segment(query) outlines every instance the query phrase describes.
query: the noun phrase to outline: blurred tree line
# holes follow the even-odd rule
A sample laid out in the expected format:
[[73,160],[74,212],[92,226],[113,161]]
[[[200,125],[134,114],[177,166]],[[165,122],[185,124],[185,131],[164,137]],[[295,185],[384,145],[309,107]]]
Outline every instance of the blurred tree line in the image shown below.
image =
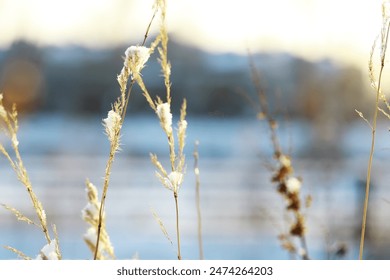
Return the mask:
[[[0,51],[0,91],[4,93],[6,104],[17,103],[20,111],[29,112],[38,111],[62,112],[72,114],[104,113],[109,109],[119,92],[116,76],[122,68],[122,56],[127,46],[120,46],[110,49],[89,49],[78,46],[54,47],[39,47],[28,42],[17,41],[7,50]],[[302,118],[317,121],[326,125],[329,122],[347,122],[356,117],[355,108],[363,110],[368,98],[367,89],[360,70],[347,66],[338,65],[329,60],[325,60],[314,63],[285,53],[270,54],[262,53],[253,55],[254,61],[260,72],[262,84],[275,114],[286,113],[293,118]],[[169,55],[172,65],[172,88],[174,109],[178,110],[183,98],[188,100],[188,114],[207,116],[239,116],[253,114],[252,108],[241,93],[257,98],[251,79],[248,57],[234,54],[212,54],[193,47],[184,45],[170,40]],[[152,94],[164,96],[164,84],[155,54],[148,62],[143,72],[144,81]],[[149,112],[150,110],[138,88],[134,88],[128,114]]]

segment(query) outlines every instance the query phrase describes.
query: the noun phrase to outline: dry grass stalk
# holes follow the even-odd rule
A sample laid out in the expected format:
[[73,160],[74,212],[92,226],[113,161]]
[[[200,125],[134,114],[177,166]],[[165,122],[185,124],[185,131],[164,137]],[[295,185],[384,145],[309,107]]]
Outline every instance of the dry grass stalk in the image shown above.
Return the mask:
[[32,260],[32,258],[26,255],[22,252],[10,246],[4,246],[4,248],[14,253],[20,257],[21,259],[26,260]]
[[[96,248],[97,230],[99,222],[99,211],[100,203],[98,199],[98,192],[95,186],[87,179],[86,182],[86,191],[88,203],[87,204],[82,211],[82,219],[90,225],[87,231],[84,235],[84,240],[89,248],[94,255]],[[112,246],[108,235],[105,229],[105,213],[103,212],[103,217],[102,222],[100,244],[99,249],[97,255],[97,259],[115,259],[114,250]]]
[[[19,151],[19,143],[17,135],[19,127],[18,122],[18,116],[15,103],[12,107],[11,112],[6,111],[3,105],[3,95],[1,92],[0,97],[0,128],[10,140],[13,153],[13,158],[11,155],[6,149],[3,144],[0,143],[0,152],[4,155],[15,172],[18,179],[24,186],[28,193],[34,209],[39,220],[39,224],[35,223],[20,212],[14,208],[2,205],[16,215],[17,219],[32,224],[37,225],[42,230],[48,246],[53,242],[48,229],[46,213],[42,205],[34,191],[26,169]],[[57,258],[60,259],[61,256],[58,250]],[[17,251],[13,250],[11,251],[15,252]]]
[[172,246],[173,244],[172,239],[171,239],[165,226],[163,222],[156,212],[152,209],[151,210],[152,214],[155,219],[159,225],[160,228],[164,235],[171,244]]
[[[123,120],[125,118],[129,100],[132,88],[135,83],[135,78],[131,77],[129,88],[126,95],[125,103],[123,113],[121,117],[122,117]],[[142,42],[141,46],[145,46],[147,38],[148,38],[150,29],[151,27],[155,17],[158,11],[159,10],[157,6],[154,7],[154,12],[149,23],[145,33],[143,42]],[[118,77],[118,81],[120,86],[121,92],[121,96],[123,96],[124,95],[126,91],[126,87],[129,76],[127,75],[123,76],[125,77],[120,77],[124,80],[119,80],[119,79],[120,74]],[[158,43],[156,38],[156,41],[152,43],[150,48],[149,51],[150,54],[153,53],[155,48]]]
[[175,149],[174,138],[172,130],[172,115],[170,112],[170,103],[158,103],[162,100],[157,101],[157,111],[156,112],[160,120],[161,127],[167,136],[170,154],[171,172],[168,173],[158,159],[156,155],[151,154],[151,160],[157,169],[156,174],[163,186],[165,187],[173,193],[175,203],[176,223],[177,249],[177,256],[180,261],[181,257],[180,234],[179,219],[179,204],[178,199],[180,187],[184,178],[185,160],[184,149],[187,124],[185,117],[185,112],[186,104],[185,99],[182,106],[177,135],[179,150],[176,156]]
[[[373,129],[372,125],[371,124],[361,111],[358,111],[356,108],[355,111],[359,116],[361,118],[368,124],[371,129]],[[383,113],[385,113],[384,110]]]
[[159,10],[161,21],[159,34],[156,39],[152,44],[151,49],[158,48],[159,60],[161,67],[166,91],[165,102],[159,96],[154,101],[144,83],[141,75],[135,75],[134,79],[141,89],[150,107],[156,114],[160,122],[161,127],[167,137],[169,150],[170,166],[170,172],[168,172],[158,160],[157,155],[151,154],[151,160],[157,169],[156,174],[163,186],[172,191],[175,203],[176,221],[177,251],[177,259],[181,259],[180,233],[179,218],[179,204],[178,195],[180,187],[183,181],[185,165],[185,158],[184,151],[187,123],[185,119],[186,115],[186,101],[184,100],[182,104],[177,131],[178,150],[176,154],[175,143],[175,139],[172,126],[171,99],[171,84],[170,80],[171,72],[171,65],[168,59],[168,35],[166,25],[166,0],[157,0],[154,7]]
[[54,241],[55,239],[55,252],[58,257],[59,260],[62,259],[62,256],[60,251],[59,240],[57,229],[56,225],[54,224],[53,223],[52,229],[55,237]]
[[198,236],[199,258],[201,260],[205,259],[204,258],[203,244],[202,233],[202,219],[201,215],[200,196],[200,176],[199,163],[198,165],[199,159],[199,153],[198,151],[199,141],[196,141],[193,155],[194,157],[194,172],[196,180],[195,182],[196,192],[196,200],[197,218],[197,222],[198,228],[197,232]]
[[[98,259],[100,240],[102,237],[102,232],[105,232],[103,220],[103,216],[106,198],[108,190],[111,172],[112,167],[116,153],[119,151],[120,145],[120,135],[124,119],[125,119],[127,108],[132,88],[135,82],[141,80],[141,74],[140,73],[155,47],[155,41],[150,48],[144,46],[146,42],[152,22],[157,12],[157,8],[156,8],[146,31],[143,42],[141,46],[131,46],[125,51],[124,64],[122,69],[117,78],[120,88],[120,95],[117,100],[113,105],[111,110],[108,112],[108,116],[103,120],[103,124],[110,143],[110,149],[108,159],[106,164],[102,196],[99,209],[99,216],[98,220],[94,255],[94,260]],[[130,79],[130,85],[127,92],[127,84]]]
[[17,219],[17,220],[25,222],[29,224],[33,224],[39,227],[39,226],[26,216],[22,213],[16,209],[10,206],[3,204],[1,204],[4,208],[14,214]]
[[[290,254],[299,254],[302,259],[309,259],[308,249],[306,241],[306,222],[302,210],[304,202],[303,204],[301,197],[301,189],[302,179],[298,178],[293,175],[294,171],[291,158],[282,151],[277,133],[277,123],[270,113],[266,95],[261,85],[260,75],[254,64],[253,57],[249,53],[252,80],[257,93],[258,103],[254,101],[254,104],[258,104],[258,117],[267,121],[271,135],[271,140],[273,147],[274,158],[277,162],[278,165],[275,172],[272,177],[272,182],[278,185],[277,189],[278,191],[286,201],[286,211],[292,214],[294,220],[290,226],[290,229],[288,233],[279,235],[279,239],[282,243],[282,247],[287,250]],[[300,245],[298,246],[294,245],[291,237],[298,237],[300,241]]]
[[387,49],[388,40],[390,27],[390,14],[388,9],[389,1],[382,2],[382,18],[380,54],[380,67],[377,81],[375,78],[373,58],[375,50],[377,40],[375,40],[370,54],[369,63],[369,75],[372,87],[373,87],[376,93],[375,104],[372,123],[371,128],[372,135],[371,136],[371,144],[369,157],[367,171],[364,205],[363,210],[361,232],[361,237],[359,251],[359,259],[362,260],[363,259],[365,236],[367,220],[368,205],[369,199],[371,176],[373,159],[374,155],[377,121],[379,109],[379,102],[384,100],[388,108],[389,108],[388,104],[386,100],[383,96],[381,88],[382,80],[382,76],[385,65],[385,60]]

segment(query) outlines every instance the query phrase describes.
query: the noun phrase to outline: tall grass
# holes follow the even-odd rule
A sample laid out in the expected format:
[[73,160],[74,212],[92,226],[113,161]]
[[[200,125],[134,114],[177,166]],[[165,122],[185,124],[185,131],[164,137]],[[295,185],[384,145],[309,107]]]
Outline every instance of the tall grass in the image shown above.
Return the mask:
[[[156,116],[166,140],[169,163],[165,166],[154,152],[150,154],[151,163],[155,166],[155,175],[164,187],[172,193],[174,205],[177,259],[182,260],[180,216],[180,191],[186,172],[186,157],[184,152],[188,124],[186,119],[187,103],[184,98],[181,107],[177,125],[173,124],[171,80],[171,64],[168,58],[168,43],[169,39],[166,22],[166,0],[157,0],[153,8],[153,13],[141,44],[136,46],[130,46],[125,52],[123,66],[117,78],[120,94],[103,120],[103,124],[110,146],[104,172],[102,191],[100,200],[97,187],[86,179],[87,204],[82,211],[82,217],[89,227],[83,237],[95,260],[116,258],[106,226],[105,205],[110,185],[110,180],[114,161],[121,148],[121,132],[134,86],[138,85],[146,101]],[[283,151],[278,137],[277,122],[269,107],[266,93],[263,89],[260,75],[250,55],[250,69],[253,83],[257,96],[256,104],[259,118],[265,120],[268,126],[272,145],[274,164],[272,171],[271,180],[276,186],[276,190],[284,200],[286,213],[292,217],[288,232],[279,234],[279,239],[283,248],[293,255],[305,260],[310,259],[307,241],[307,227],[304,210],[310,203],[310,197],[302,198],[302,178],[295,175],[291,155]],[[32,219],[11,206],[3,204],[4,208],[13,213],[18,220],[38,227],[45,239],[45,243],[35,259],[62,259],[57,230],[55,224],[50,228],[44,208],[33,188],[19,150],[19,143],[17,135],[19,127],[16,105],[9,112],[3,107],[3,95],[0,93],[0,127],[8,138],[10,150],[0,142],[0,152],[6,159],[27,192],[37,219]],[[369,57],[369,77],[375,92],[375,103],[371,122],[367,120],[361,112],[356,111],[371,127],[371,142],[367,170],[359,252],[359,259],[363,259],[364,253],[372,169],[375,147],[378,114],[381,112],[390,118],[390,106],[382,92],[383,72],[385,67],[387,47],[390,30],[390,13],[385,3],[382,6],[382,26],[380,39],[375,40]],[[157,49],[165,90],[165,96],[160,97],[150,93],[141,73],[151,56]],[[198,143],[195,143],[194,160],[195,186],[199,259],[204,259],[200,197],[199,158]],[[160,19],[159,35],[147,46],[147,39],[152,24],[157,15]],[[374,56],[378,40],[380,40],[380,63],[378,76],[374,70]],[[164,234],[173,245],[173,242],[157,213],[152,212]],[[24,259],[33,259],[16,248],[5,246]],[[386,105],[387,111],[380,107],[382,101]]]
[[[154,12],[147,27],[142,44],[138,46],[130,46],[125,52],[123,67],[117,78],[120,89],[120,94],[105,118],[103,124],[110,146],[104,177],[101,199],[99,201],[97,188],[87,179],[86,188],[88,202],[82,213],[82,217],[90,226],[83,238],[93,254],[93,259],[115,259],[114,250],[105,227],[105,204],[108,192],[113,162],[120,149],[121,132],[131,94],[134,84],[138,84],[142,91],[148,103],[158,117],[162,128],[167,137],[169,150],[171,171],[167,172],[159,161],[156,155],[151,155],[152,162],[157,168],[156,174],[166,188],[172,191],[174,197],[176,216],[177,250],[177,258],[181,259],[179,215],[179,189],[183,181],[185,169],[185,160],[184,151],[187,123],[185,119],[186,115],[186,101],[184,100],[181,110],[177,136],[178,146],[176,154],[175,139],[173,133],[171,107],[171,96],[170,81],[171,67],[168,57],[168,33],[166,27],[166,2],[162,0],[157,0],[153,8]],[[41,251],[38,257],[42,259],[62,259],[55,225],[53,229],[55,240],[50,237],[45,212],[33,189],[18,149],[19,143],[17,137],[18,125],[16,105],[11,112],[6,112],[2,102],[4,96],[0,93],[0,108],[1,128],[10,139],[11,145],[15,156],[15,160],[1,143],[0,152],[5,156],[16,173],[18,178],[25,187],[29,195],[39,220],[39,225],[16,209],[7,205],[2,205],[8,210],[12,212],[19,220],[36,225],[41,229],[45,237],[47,244]],[[149,58],[157,47],[166,89],[166,97],[164,102],[159,96],[154,101],[149,93],[142,79],[141,72]],[[152,23],[159,12],[161,20],[160,32],[156,39],[147,47],[145,46]],[[31,259],[22,252],[14,248],[6,247],[25,259]]]
[[[144,41],[142,46],[134,46],[127,48],[124,66],[118,79],[121,89],[121,95],[104,121],[104,125],[111,144],[110,154],[106,169],[106,173],[100,210],[99,215],[98,232],[95,253],[95,260],[97,258],[100,234],[103,219],[104,203],[106,196],[111,167],[115,154],[119,147],[120,130],[122,125],[126,108],[129,101],[130,93],[130,89],[126,98],[125,94],[127,81],[131,75],[131,86],[135,83],[140,87],[147,102],[157,116],[163,131],[167,138],[169,152],[170,164],[169,169],[165,169],[155,154],[150,154],[151,160],[157,169],[156,175],[161,182],[163,186],[172,192],[175,204],[177,248],[177,259],[181,259],[180,231],[179,190],[184,178],[185,168],[185,159],[184,150],[187,126],[186,115],[186,100],[183,101],[180,113],[180,118],[177,129],[177,137],[178,147],[176,149],[174,132],[172,122],[173,117],[171,111],[171,84],[170,80],[171,72],[171,65],[168,59],[168,34],[166,24],[166,1],[162,0],[155,1],[155,11],[146,33]],[[140,72],[144,65],[157,47],[166,93],[165,100],[157,96],[154,100],[143,80]],[[157,12],[159,12],[161,21],[159,34],[149,48],[143,46],[145,44],[148,31]],[[163,223],[159,222],[160,226],[163,227]],[[163,228],[166,236],[167,231]]]
[[[96,242],[94,253],[94,260],[98,259],[99,251],[99,246],[102,230],[105,232],[103,220],[105,203],[107,195],[112,167],[115,156],[119,150],[120,146],[120,141],[121,131],[126,114],[127,108],[134,83],[140,79],[140,73],[153,50],[144,46],[152,23],[158,10],[158,5],[156,5],[154,12],[145,34],[143,42],[141,46],[132,46],[126,49],[123,68],[117,78],[120,88],[120,95],[117,100],[113,105],[107,116],[103,121],[103,124],[110,143],[110,149],[105,171],[102,197],[100,203],[98,219],[97,225]],[[127,85],[130,78],[130,85],[127,91]]]
[[377,123],[380,101],[383,100],[388,105],[387,101],[382,93],[382,76],[385,65],[385,61],[390,27],[390,14],[387,7],[388,3],[384,2],[382,4],[382,24],[380,40],[380,66],[377,80],[375,77],[374,68],[374,63],[373,59],[376,46],[377,39],[375,40],[370,54],[369,65],[369,75],[372,87],[373,87],[376,93],[373,115],[372,124],[364,117],[362,113],[358,111],[359,115],[370,125],[371,131],[371,143],[367,171],[365,191],[365,196],[363,209],[360,244],[359,249],[359,259],[362,260],[364,251],[365,238],[369,200],[371,177],[375,146]]
[[[187,105],[186,100],[183,101],[180,113],[180,117],[177,128],[177,137],[178,147],[176,148],[172,122],[173,116],[171,112],[171,83],[170,79],[171,73],[171,65],[168,58],[168,35],[166,23],[166,0],[157,0],[156,5],[160,8],[161,16],[160,31],[155,41],[154,45],[161,44],[157,48],[166,92],[165,101],[158,96],[154,101],[151,96],[140,75],[135,77],[136,82],[140,87],[150,107],[156,114],[159,120],[162,129],[167,138],[169,153],[170,167],[165,169],[156,154],[151,153],[150,157],[152,162],[156,168],[156,175],[164,187],[171,191],[173,195],[175,207],[175,213],[177,253],[178,260],[182,260],[181,249],[180,226],[179,191],[184,179],[185,167],[185,159],[184,150],[187,126],[186,115],[186,111]],[[167,232],[163,227],[163,232]]]
[[[16,209],[7,205],[3,205],[6,209],[10,211],[20,220],[36,226],[42,231],[47,243],[42,249],[38,257],[42,259],[61,259],[61,255],[55,225],[53,225],[53,230],[55,234],[56,238],[54,239],[51,238],[48,226],[46,213],[33,188],[26,169],[23,162],[22,157],[19,151],[19,143],[17,135],[19,127],[18,122],[18,117],[16,105],[13,105],[11,112],[6,111],[3,105],[3,94],[0,94],[0,125],[1,129],[10,140],[13,153],[13,157],[0,142],[0,151],[5,157],[15,172],[18,179],[24,186],[27,192],[38,219],[39,223],[34,222],[26,216]],[[6,248],[16,253],[24,259],[31,259],[22,252],[14,248],[7,246]]]
[[[305,218],[302,210],[304,204],[301,195],[301,190],[302,178],[294,176],[294,171],[291,156],[284,153],[281,147],[277,131],[277,122],[271,114],[266,94],[262,86],[261,81],[260,74],[255,66],[253,58],[249,52],[249,59],[252,81],[257,94],[257,102],[251,100],[251,104],[257,104],[258,118],[266,120],[271,136],[271,140],[273,147],[273,154],[276,161],[276,165],[271,181],[277,185],[277,190],[284,199],[287,205],[285,210],[293,215],[293,220],[288,233],[278,235],[283,248],[293,255],[298,255],[305,260],[309,259],[308,244],[307,246],[306,235],[307,230]],[[293,237],[298,237],[300,241],[299,245],[294,244]],[[306,201],[310,200],[309,196]]]

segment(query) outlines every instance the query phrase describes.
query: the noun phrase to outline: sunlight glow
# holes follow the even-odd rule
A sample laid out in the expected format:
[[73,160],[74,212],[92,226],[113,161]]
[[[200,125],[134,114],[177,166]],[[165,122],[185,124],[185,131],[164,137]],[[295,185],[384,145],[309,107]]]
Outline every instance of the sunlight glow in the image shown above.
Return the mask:
[[[248,47],[254,51],[283,51],[313,59],[317,59],[330,56],[345,62],[366,59],[372,43],[379,30],[381,21],[380,0],[363,0],[359,1],[349,0],[338,1],[332,0],[239,0],[200,0],[196,1],[182,0],[168,0],[168,17],[169,29],[175,38],[189,44],[194,44],[209,51],[245,53]],[[22,0],[17,1],[3,0],[0,4],[0,46],[6,46],[16,39],[23,38],[42,44],[82,44],[92,47],[97,47],[135,41],[142,35],[152,13],[153,0],[131,1],[120,0],[116,1],[102,0],[74,0],[60,1],[38,0],[34,1]]]

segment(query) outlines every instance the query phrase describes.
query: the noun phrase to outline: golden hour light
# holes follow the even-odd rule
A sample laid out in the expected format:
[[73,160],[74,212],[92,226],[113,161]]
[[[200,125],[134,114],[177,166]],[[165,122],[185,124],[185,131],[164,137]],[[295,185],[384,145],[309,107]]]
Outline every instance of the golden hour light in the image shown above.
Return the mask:
[[[189,260],[219,260],[232,261],[210,270],[185,270],[181,275],[245,276],[282,275],[304,280],[259,260],[302,260],[297,265],[306,265],[305,260],[390,260],[390,195],[389,184],[390,156],[389,42],[390,32],[390,0],[209,0],[14,0],[0,0],[0,245],[0,260],[158,260],[172,261]],[[16,273],[34,273],[29,269],[16,269],[6,276],[0,261],[0,279],[24,279]],[[112,275],[135,275],[129,261],[111,270]],[[31,278],[47,279],[44,268]],[[93,273],[83,266],[88,278]],[[296,274],[304,270],[294,266]],[[241,268],[249,260],[256,261]]]
[[[380,4],[380,0],[368,0],[356,1],[352,0],[336,1],[312,0],[293,0],[258,1],[246,0],[237,1],[207,0],[192,1],[172,0],[167,3],[168,25],[173,36],[179,40],[213,52],[224,52],[245,53],[249,47],[252,51],[287,52],[312,59],[331,57],[343,62],[361,64],[370,48],[375,34],[379,32],[377,27],[380,22],[380,13],[376,7]],[[1,35],[0,46],[7,46],[15,40],[22,38],[43,44],[80,44],[92,47],[110,46],[129,41],[142,34],[146,20],[154,1],[128,1],[90,0],[80,1],[76,0],[60,1],[39,0],[35,1],[0,1],[0,25]]]

